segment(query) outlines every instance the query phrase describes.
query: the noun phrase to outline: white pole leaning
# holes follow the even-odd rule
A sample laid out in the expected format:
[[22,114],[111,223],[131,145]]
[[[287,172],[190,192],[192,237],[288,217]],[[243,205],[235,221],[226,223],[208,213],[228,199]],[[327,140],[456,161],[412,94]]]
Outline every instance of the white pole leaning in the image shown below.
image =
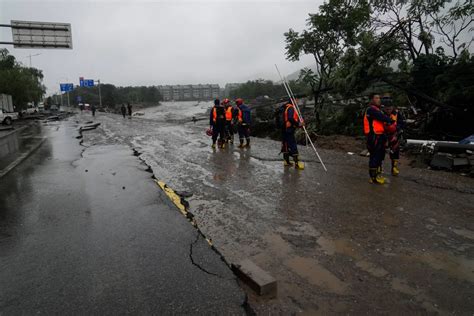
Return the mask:
[[[283,84],[288,95],[300,118],[303,119],[303,117],[294,97],[294,96],[289,85],[286,80],[286,78],[284,79],[281,74],[279,70],[277,65],[275,64],[276,69]],[[327,172],[327,169],[320,156],[309,135],[307,131],[305,126],[303,124],[303,129],[307,138],[309,141],[312,147],[324,170]]]

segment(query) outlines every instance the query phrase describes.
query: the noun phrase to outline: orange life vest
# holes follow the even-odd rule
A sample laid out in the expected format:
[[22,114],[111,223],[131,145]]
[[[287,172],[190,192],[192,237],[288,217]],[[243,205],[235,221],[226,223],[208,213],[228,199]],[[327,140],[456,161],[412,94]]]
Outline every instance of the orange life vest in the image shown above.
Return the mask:
[[242,111],[238,106],[237,108],[237,118],[239,122],[242,122]]
[[[376,134],[379,135],[384,134],[384,123],[380,121],[373,119],[369,120],[367,116],[367,109],[364,114],[364,134],[369,134],[371,130]],[[377,108],[377,112],[381,110]],[[371,124],[370,126],[370,122],[371,120]]]
[[391,113],[390,117],[396,124],[398,117],[398,113],[396,112],[392,112],[392,115]]
[[232,114],[233,110],[232,106],[230,106],[226,108],[225,116],[227,121],[231,121],[232,119]]
[[288,114],[288,110],[291,108],[293,108],[293,120],[296,122],[300,122],[300,119],[296,110],[293,105],[293,104],[288,103],[290,104],[287,104],[284,114],[284,120],[285,126],[286,128],[290,128],[292,125],[293,124],[289,121]]

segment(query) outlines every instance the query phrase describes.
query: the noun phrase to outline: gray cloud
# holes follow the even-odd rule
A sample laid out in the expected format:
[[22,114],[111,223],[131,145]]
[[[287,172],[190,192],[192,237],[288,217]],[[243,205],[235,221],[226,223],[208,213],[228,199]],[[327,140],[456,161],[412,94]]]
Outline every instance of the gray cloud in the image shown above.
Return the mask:
[[[200,83],[218,83],[222,86],[228,82],[238,82],[259,78],[277,79],[273,64],[278,64],[284,73],[289,73],[313,63],[311,57],[304,57],[300,62],[292,63],[285,60],[284,39],[283,33],[290,28],[303,29],[309,12],[315,12],[322,1],[209,1],[21,1],[0,0],[0,23],[8,23],[11,19],[62,22],[72,23],[74,50],[36,50],[7,48],[23,63],[28,64],[27,54],[42,53],[33,58],[33,65],[44,70],[48,94],[58,90],[58,81],[78,82],[78,77],[83,76],[118,85],[146,85]],[[11,40],[10,29],[0,29],[0,40]]]

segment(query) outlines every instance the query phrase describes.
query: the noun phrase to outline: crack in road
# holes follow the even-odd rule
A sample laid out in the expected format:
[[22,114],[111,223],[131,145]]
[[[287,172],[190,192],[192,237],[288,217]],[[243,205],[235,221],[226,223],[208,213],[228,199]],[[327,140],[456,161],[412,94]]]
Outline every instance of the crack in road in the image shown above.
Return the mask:
[[210,275],[211,275],[224,279],[226,279],[219,275],[214,273],[207,270],[195,261],[193,257],[193,246],[198,242],[199,238],[201,235],[199,231],[196,231],[196,238],[190,245],[189,253],[189,257],[191,261],[192,264],[202,271]]

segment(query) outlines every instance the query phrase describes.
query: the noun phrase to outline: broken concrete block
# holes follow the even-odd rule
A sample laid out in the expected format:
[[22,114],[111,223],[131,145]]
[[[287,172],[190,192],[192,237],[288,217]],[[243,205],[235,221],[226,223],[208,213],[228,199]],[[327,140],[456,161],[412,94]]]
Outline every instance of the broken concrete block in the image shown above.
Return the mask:
[[277,283],[276,279],[248,259],[245,259],[239,263],[231,266],[238,277],[258,294],[261,295],[267,295],[273,297],[277,296]]
[[439,169],[452,169],[453,165],[453,159],[451,156],[443,154],[437,153],[439,154],[434,155],[432,160],[431,161],[430,165],[432,168]]
[[467,158],[461,157],[457,157],[453,159],[453,166],[456,167],[468,166],[469,164],[469,160]]
[[86,131],[95,129],[102,123],[94,123],[96,124],[88,125],[80,127],[80,131]]
[[364,149],[364,150],[360,152],[360,156],[364,156],[365,157],[369,156],[369,151],[366,149]]

